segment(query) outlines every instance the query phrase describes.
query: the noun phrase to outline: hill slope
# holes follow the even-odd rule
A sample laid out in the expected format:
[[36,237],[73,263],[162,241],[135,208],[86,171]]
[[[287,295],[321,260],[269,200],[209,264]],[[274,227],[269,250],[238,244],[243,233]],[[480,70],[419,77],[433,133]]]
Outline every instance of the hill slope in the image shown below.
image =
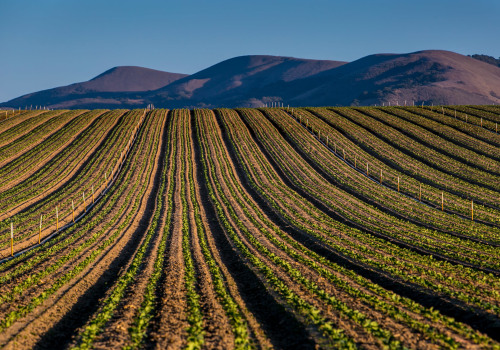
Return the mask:
[[130,66],[121,66],[115,67],[103,73],[88,81],[28,94],[12,100],[5,104],[11,106],[18,106],[22,107],[32,105],[44,105],[53,108],[66,108],[99,107],[102,105],[118,108],[121,104],[132,105],[143,103],[134,99],[134,95],[129,92],[141,92],[158,89],[175,81],[187,75],[184,74],[172,73],[140,67]]
[[195,106],[205,105],[209,106],[226,105],[260,105],[266,102],[280,99],[272,95],[280,96],[284,92],[280,90],[281,85],[303,79],[340,66],[346,62],[322,60],[313,60],[276,56],[253,55],[237,57],[224,61],[192,75],[179,80],[170,85],[151,93],[149,97],[153,103],[160,105],[171,104],[180,106],[191,105]]
[[500,103],[500,68],[473,58],[448,51],[430,50],[404,54],[381,54],[371,55],[349,63],[337,61],[300,59],[288,57],[255,55],[238,57],[226,60],[192,75],[175,74],[136,67],[118,67],[110,70],[89,81],[26,95],[0,105],[4,107],[21,107],[32,105],[43,105],[58,108],[139,108],[151,103],[158,107],[176,108],[189,107],[256,107],[272,101],[278,101],[294,106],[401,104],[490,104]]
[[399,55],[393,54],[381,54],[368,56],[340,67],[327,71],[312,78],[293,83],[300,85],[295,89],[303,92],[294,96],[288,96],[291,104],[304,105],[329,105],[334,104],[347,105],[359,103],[363,105],[397,103],[404,105],[404,101],[431,104],[483,104],[500,103],[500,68],[488,64],[453,52],[432,50]]

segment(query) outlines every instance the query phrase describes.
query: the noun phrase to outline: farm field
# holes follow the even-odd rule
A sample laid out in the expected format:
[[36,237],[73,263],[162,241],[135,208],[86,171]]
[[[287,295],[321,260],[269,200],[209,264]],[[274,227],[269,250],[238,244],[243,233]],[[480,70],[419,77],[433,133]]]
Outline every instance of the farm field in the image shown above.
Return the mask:
[[0,348],[11,349],[321,349],[500,349],[500,108],[496,106],[393,107],[352,107],[201,109],[11,111],[0,117]]

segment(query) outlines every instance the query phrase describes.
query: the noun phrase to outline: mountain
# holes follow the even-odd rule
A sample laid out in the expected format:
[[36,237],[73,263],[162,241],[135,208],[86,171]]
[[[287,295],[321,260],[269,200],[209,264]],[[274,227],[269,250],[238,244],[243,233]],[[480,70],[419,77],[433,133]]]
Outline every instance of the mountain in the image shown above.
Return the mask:
[[127,107],[143,103],[135,93],[158,89],[186,76],[186,74],[172,73],[140,67],[130,66],[122,66],[112,68],[88,81],[55,88],[29,94],[16,98],[3,105],[23,107],[41,105],[53,108],[96,108],[102,107],[120,108],[123,104]]
[[61,108],[140,108],[152,103],[157,107],[177,108],[224,107],[254,107],[276,101],[292,106],[402,104],[500,104],[500,67],[470,57],[447,51],[428,50],[405,54],[378,54],[367,56],[349,63],[337,61],[301,59],[289,57],[255,55],[238,57],[226,60],[189,76],[185,75],[148,70],[136,67],[117,67],[89,81],[31,94],[3,103],[0,107],[23,107],[27,105],[42,105]]
[[357,104],[364,105],[396,103],[401,104],[407,103],[444,104],[500,104],[500,68],[463,55],[447,51],[429,50],[406,54],[378,54],[365,57],[332,70],[326,71],[311,78],[295,82],[302,93],[287,97],[288,102],[292,105],[330,105],[334,104],[345,105]]
[[259,106],[267,102],[280,100],[280,95],[284,93],[280,90],[282,85],[303,79],[340,66],[347,62],[320,60],[300,59],[289,57],[254,55],[252,56],[242,56],[226,60],[199,72],[179,80],[165,87],[150,93],[148,97],[151,102],[156,105],[167,105],[179,107],[188,105],[195,106]]

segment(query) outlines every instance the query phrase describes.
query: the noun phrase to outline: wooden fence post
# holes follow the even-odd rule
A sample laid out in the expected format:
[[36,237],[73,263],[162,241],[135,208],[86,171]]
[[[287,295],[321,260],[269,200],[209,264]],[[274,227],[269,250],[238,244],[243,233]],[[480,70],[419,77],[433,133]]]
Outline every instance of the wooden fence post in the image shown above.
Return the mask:
[[41,243],[41,239],[42,223],[42,215],[40,215],[39,233],[38,242],[39,245]]
[[474,207],[473,200],[471,200],[471,220],[474,221]]
[[397,180],[397,187],[399,193],[400,191],[400,178],[398,175]]
[[13,230],[14,232],[13,226],[13,222],[11,222],[11,256],[13,256]]
[[441,199],[441,206],[443,212],[444,209],[444,192],[442,192]]
[[366,166],[366,175],[369,176],[369,164],[367,161]]
[[345,161],[345,150],[343,149],[342,148],[343,158]]

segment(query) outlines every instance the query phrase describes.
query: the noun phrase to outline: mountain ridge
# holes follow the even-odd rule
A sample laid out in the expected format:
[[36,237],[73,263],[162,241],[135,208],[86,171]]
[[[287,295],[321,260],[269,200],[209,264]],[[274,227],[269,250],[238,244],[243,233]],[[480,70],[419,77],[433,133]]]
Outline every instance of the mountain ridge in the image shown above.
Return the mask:
[[112,99],[118,93],[127,93],[130,95],[129,100],[133,99],[132,93],[155,90],[188,75],[179,73],[173,73],[136,66],[117,66],[106,71],[85,82],[81,82],[27,94],[16,98],[2,104],[0,106],[11,104],[21,108],[32,105],[43,105],[52,108],[78,108],[82,105],[87,104],[93,104],[108,99]]
[[424,50],[411,53],[394,54],[386,53],[368,55],[352,62],[304,59],[284,56],[256,55],[239,56],[225,60],[191,75],[164,72],[145,68],[129,66],[115,67],[85,82],[28,94],[1,104],[1,107],[23,107],[31,105],[43,105],[53,108],[140,108],[152,103],[157,107],[175,108],[258,107],[271,102],[280,102],[286,105],[305,106],[334,105],[372,105],[413,103],[438,104],[500,104],[500,68],[474,58],[445,50]]

